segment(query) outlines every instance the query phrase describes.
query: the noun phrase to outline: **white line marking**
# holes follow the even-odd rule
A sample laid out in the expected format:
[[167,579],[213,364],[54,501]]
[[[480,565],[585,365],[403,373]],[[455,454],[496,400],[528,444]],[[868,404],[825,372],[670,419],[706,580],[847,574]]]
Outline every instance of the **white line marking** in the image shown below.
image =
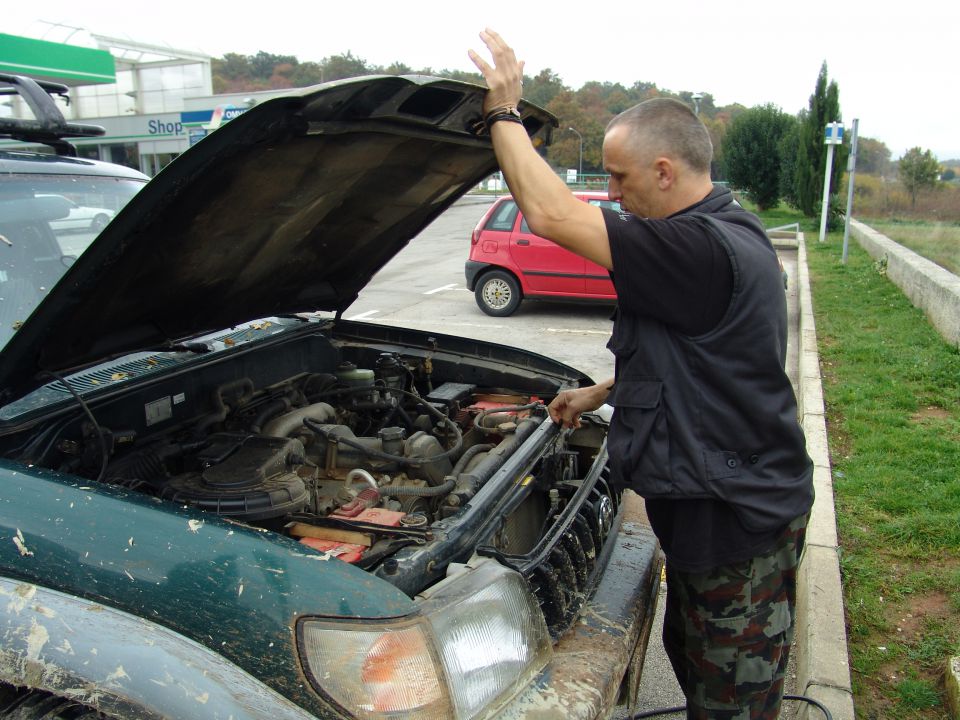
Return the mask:
[[391,325],[396,324],[404,326],[451,327],[484,328],[482,329],[503,329],[508,326],[503,325],[478,323],[464,322],[455,322],[439,320],[421,320],[413,319],[401,320],[397,318],[373,318],[372,322]]
[[610,335],[612,331],[587,330],[558,328],[546,328],[547,332],[557,333],[578,334],[587,334]]
[[457,284],[453,283],[455,284],[450,284],[440,287],[431,290],[423,293],[425,295],[431,295],[440,292],[455,288],[457,287]]
[[379,310],[371,310],[366,312],[359,314],[346,318],[348,320],[359,320],[366,319],[375,314],[379,312]]

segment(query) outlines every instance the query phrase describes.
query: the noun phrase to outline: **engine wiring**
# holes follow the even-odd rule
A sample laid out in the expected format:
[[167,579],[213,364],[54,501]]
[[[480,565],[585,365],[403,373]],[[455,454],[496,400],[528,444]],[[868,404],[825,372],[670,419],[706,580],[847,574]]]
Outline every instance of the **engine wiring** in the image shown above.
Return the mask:
[[109,461],[109,452],[104,431],[98,422],[87,404],[68,381],[63,377],[52,371],[45,371],[45,374],[59,381],[70,393],[78,403],[85,414],[91,423],[98,437],[101,454],[101,467],[96,480],[102,482],[106,474]]

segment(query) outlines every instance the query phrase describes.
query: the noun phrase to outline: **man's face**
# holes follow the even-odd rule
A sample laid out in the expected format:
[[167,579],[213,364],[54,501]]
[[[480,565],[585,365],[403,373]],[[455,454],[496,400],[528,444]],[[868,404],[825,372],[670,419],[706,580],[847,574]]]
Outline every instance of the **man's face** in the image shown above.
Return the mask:
[[603,147],[603,166],[610,175],[608,187],[608,195],[611,200],[619,202],[623,209],[639,217],[649,218],[664,217],[659,208],[663,200],[659,184],[659,175],[653,155],[637,145],[636,141],[631,139],[630,130],[624,125],[615,125],[605,136]]

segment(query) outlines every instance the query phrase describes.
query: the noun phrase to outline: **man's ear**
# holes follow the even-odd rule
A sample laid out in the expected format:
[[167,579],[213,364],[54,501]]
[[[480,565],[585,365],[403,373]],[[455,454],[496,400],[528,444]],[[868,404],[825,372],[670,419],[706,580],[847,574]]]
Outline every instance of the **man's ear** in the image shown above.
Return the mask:
[[657,175],[658,185],[660,190],[665,191],[671,188],[676,181],[676,168],[673,162],[668,157],[658,157],[653,165]]

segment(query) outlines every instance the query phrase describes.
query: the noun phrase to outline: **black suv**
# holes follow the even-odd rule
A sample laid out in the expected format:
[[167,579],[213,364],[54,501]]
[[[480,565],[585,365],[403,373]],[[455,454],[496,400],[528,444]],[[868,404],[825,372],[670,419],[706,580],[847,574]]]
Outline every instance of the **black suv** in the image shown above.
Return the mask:
[[[495,158],[481,121],[483,88],[434,78],[369,77],[318,86],[262,103],[209,135],[148,182],[133,170],[72,158],[65,136],[92,132],[65,123],[46,92],[65,89],[6,77],[7,92],[23,91],[39,113],[36,124],[2,121],[0,134],[53,146],[59,155],[11,152],[0,154],[0,248],[3,331],[0,374],[0,718],[406,718],[410,720],[543,717],[598,718],[635,694],[657,595],[662,557],[635,498],[610,482],[604,415],[588,414],[578,430],[562,430],[548,419],[544,405],[563,389],[593,382],[575,369],[527,351],[445,335],[346,321],[341,316],[368,280],[433,219],[495,169]],[[65,221],[76,206],[116,212],[98,236],[90,226],[68,233]],[[524,104],[524,125],[537,142],[549,141],[552,117]]]
[[0,348],[6,343],[76,258],[103,228],[111,217],[132,198],[148,179],[145,175],[124,166],[77,158],[75,150],[65,138],[102,134],[102,128],[65,122],[48,93],[66,93],[67,87],[51,83],[37,83],[29,79],[0,74],[0,96],[22,95],[37,117],[36,121],[0,118],[0,138],[7,137],[26,143],[49,146],[55,153],[0,150],[0,315]]

